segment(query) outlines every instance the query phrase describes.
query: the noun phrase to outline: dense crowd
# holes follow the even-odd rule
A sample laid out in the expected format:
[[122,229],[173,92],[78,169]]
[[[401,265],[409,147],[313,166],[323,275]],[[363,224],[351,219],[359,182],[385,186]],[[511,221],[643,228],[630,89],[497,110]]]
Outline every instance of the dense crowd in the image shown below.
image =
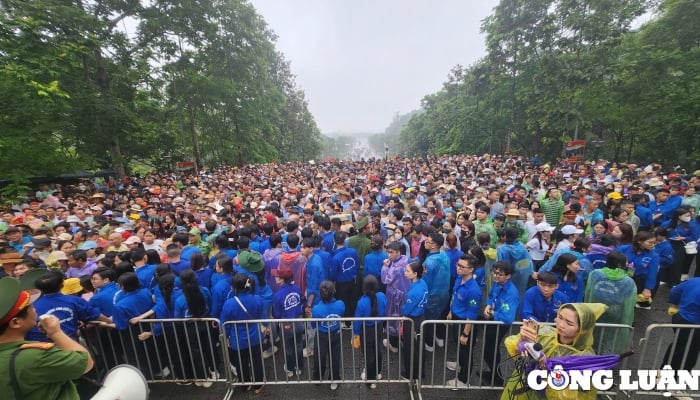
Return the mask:
[[[44,295],[33,303],[38,315],[55,314],[67,336],[77,338],[79,323],[98,320],[114,327],[115,334],[132,334],[131,326],[144,318],[216,318],[223,322],[256,319],[329,318],[329,323],[252,326],[248,329],[227,328],[230,357],[242,380],[255,383],[250,388],[260,392],[263,361],[275,351],[274,336],[285,340],[285,369],[290,377],[301,373],[304,357],[314,357],[313,379],[321,379],[329,368],[337,381],[339,329],[352,330],[355,347],[362,348],[367,361],[363,376],[370,381],[381,377],[381,345],[392,351],[434,351],[434,346],[445,347],[445,338],[459,338],[459,357],[446,365],[458,375],[448,383],[456,388],[467,387],[470,342],[476,333],[469,320],[497,320],[508,326],[518,318],[535,323],[555,322],[558,341],[576,355],[591,351],[591,340],[579,340],[591,321],[634,324],[634,307],[649,309],[660,284],[673,287],[669,299],[673,323],[700,324],[700,270],[693,266],[700,236],[700,170],[690,174],[678,167],[597,162],[578,165],[561,160],[545,164],[536,158],[463,155],[406,159],[252,165],[182,173],[154,173],[135,178],[85,180],[72,186],[42,185],[27,202],[5,209],[0,220],[2,276],[18,278],[24,287],[40,289]],[[464,320],[455,335],[445,335],[445,328],[426,332],[425,349],[415,349],[417,330],[424,319]],[[681,346],[665,358],[675,369],[692,369],[696,361],[700,339],[681,332],[694,348],[684,359]],[[345,326],[332,318],[402,316],[414,320],[414,333],[396,323],[358,322]],[[507,378],[496,373],[501,352],[492,350],[481,378],[498,386]],[[628,337],[595,337],[597,348],[610,353],[625,351]],[[506,330],[486,324],[485,349],[501,347]],[[27,333],[26,340],[51,341],[44,331],[35,327]],[[161,329],[136,334],[144,343],[167,334]],[[417,356],[413,365],[406,358],[401,374],[417,376]],[[520,335],[538,340],[527,323]],[[218,376],[214,359],[205,377]],[[574,323],[577,330],[566,332],[566,324]]]

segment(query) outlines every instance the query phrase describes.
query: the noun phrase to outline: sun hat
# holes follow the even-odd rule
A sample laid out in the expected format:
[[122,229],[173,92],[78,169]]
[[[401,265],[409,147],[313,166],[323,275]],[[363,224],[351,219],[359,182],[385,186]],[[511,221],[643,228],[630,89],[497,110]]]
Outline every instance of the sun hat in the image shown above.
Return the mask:
[[238,256],[238,262],[240,266],[250,272],[255,273],[261,271],[264,267],[264,263],[260,254],[256,252],[250,251],[242,251]]

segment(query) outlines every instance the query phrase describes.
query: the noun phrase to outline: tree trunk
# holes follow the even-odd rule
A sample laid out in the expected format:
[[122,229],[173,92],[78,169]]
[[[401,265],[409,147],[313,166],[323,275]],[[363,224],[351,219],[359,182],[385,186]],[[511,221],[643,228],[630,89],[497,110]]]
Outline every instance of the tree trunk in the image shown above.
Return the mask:
[[[115,125],[112,120],[110,111],[97,116],[96,125],[96,129],[98,136],[109,138],[109,144],[108,149],[112,162],[112,166],[119,177],[124,177],[126,173],[124,162],[122,157],[119,139],[117,132],[114,127]],[[109,79],[104,64],[100,49],[94,50],[96,65],[96,74],[95,79],[101,94],[105,102],[106,108],[108,110],[114,110],[116,106],[110,92]]]
[[195,116],[194,107],[189,98],[188,101],[189,125],[190,134],[192,141],[193,150],[195,161],[195,170],[197,173],[202,165],[200,150],[197,135],[195,121]]

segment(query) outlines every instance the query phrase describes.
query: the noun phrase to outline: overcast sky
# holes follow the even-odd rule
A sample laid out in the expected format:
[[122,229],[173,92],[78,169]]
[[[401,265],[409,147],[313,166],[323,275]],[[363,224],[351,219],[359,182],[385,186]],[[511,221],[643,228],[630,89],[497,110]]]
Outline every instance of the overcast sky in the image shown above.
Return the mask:
[[395,113],[406,113],[419,107],[422,96],[438,91],[452,68],[458,64],[469,65],[485,55],[484,37],[480,32],[481,20],[490,14],[498,0],[250,0],[279,37],[277,47],[291,63],[292,72],[297,76],[297,86],[304,91],[309,102],[309,108],[323,134],[360,132],[369,133],[382,132],[391,122]]

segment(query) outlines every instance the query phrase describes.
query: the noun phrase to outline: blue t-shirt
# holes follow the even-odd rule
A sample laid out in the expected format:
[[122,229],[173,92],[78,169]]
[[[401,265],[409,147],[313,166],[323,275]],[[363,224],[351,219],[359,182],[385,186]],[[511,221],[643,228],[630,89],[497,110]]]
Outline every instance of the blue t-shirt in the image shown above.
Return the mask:
[[102,314],[108,317],[112,317],[114,305],[116,302],[116,296],[119,291],[117,284],[113,282],[109,282],[109,283],[99,288],[89,301],[89,304],[99,309]]
[[428,298],[428,289],[427,285],[423,279],[419,279],[410,284],[402,309],[402,316],[411,317],[419,317],[424,315],[426,305]]
[[207,267],[194,271],[198,282],[200,287],[204,287],[210,289],[211,287],[211,279],[213,274],[213,270]]
[[114,307],[114,312],[112,317],[115,325],[118,330],[126,330],[129,326],[129,320],[146,312],[153,306],[150,290],[143,288],[129,293],[122,292],[117,302]]
[[[358,301],[355,313],[356,318],[372,317],[371,312],[371,300],[369,296],[363,295]],[[378,292],[375,294],[377,303],[376,305],[377,317],[383,317],[386,315],[387,303],[387,299],[384,293]],[[381,321],[353,321],[353,334],[358,335],[364,333],[362,329],[363,325],[368,327],[376,325],[377,323],[381,323]]]
[[459,259],[464,253],[460,248],[450,249],[452,248],[445,248],[445,254],[447,255],[450,262],[450,274],[451,278],[455,279],[458,277],[457,270],[457,263]]
[[554,322],[559,308],[563,304],[568,303],[566,296],[558,290],[554,291],[550,299],[548,301],[542,294],[538,286],[535,286],[530,288],[526,291],[522,305],[521,315],[522,319],[533,319],[539,322]]
[[323,265],[322,259],[320,255],[314,252],[308,260],[306,266],[306,275],[307,297],[309,299],[313,293],[313,306],[320,302],[320,286],[321,282],[327,279],[327,272]]
[[231,282],[233,277],[231,274],[216,274],[221,277],[214,287],[213,285],[211,292],[212,298],[212,303],[211,310],[212,316],[219,317],[221,313],[222,308],[225,302],[233,295],[233,291],[231,286]]
[[175,275],[179,276],[181,272],[185,270],[190,268],[190,261],[182,258],[179,261],[175,262],[170,262],[169,264],[172,270]]
[[142,288],[152,289],[157,283],[157,279],[155,277],[155,273],[156,265],[150,264],[145,265],[134,270],[134,271],[138,278]]
[[365,256],[364,263],[364,275],[374,275],[381,282],[381,269],[383,265],[383,261],[388,258],[388,254],[385,252],[380,250],[378,251],[373,251],[369,253]]
[[[195,317],[190,311],[185,295],[184,294],[175,299],[175,308],[174,313],[176,318],[193,318]],[[199,318],[205,318],[210,316],[211,304],[211,297],[209,289],[204,287],[200,287],[200,291],[204,299],[205,305],[205,310],[203,315],[196,317]]]
[[629,267],[634,269],[634,277],[642,277],[646,276],[645,281],[644,288],[651,290],[655,289],[659,266],[659,257],[654,251],[644,250],[639,253],[634,252],[631,245],[624,245],[617,248],[618,251],[626,255]]
[[319,332],[326,333],[337,332],[340,328],[340,322],[336,319],[342,318],[345,313],[345,305],[343,301],[333,298],[329,303],[321,302],[319,303],[312,308],[312,318],[324,318],[328,320],[326,321],[311,324],[317,326]]
[[229,347],[235,350],[242,349],[246,349],[259,344],[262,338],[263,332],[260,331],[260,324],[256,323],[245,323],[224,325],[228,321],[243,321],[264,318],[263,303],[259,296],[252,294],[245,293],[230,298],[224,303],[221,314],[220,320],[221,324],[225,326],[226,335],[229,339]]
[[516,286],[509,280],[502,285],[496,284],[492,286],[487,303],[487,305],[491,306],[493,311],[493,321],[500,321],[507,325],[512,324],[515,318],[516,313],[520,303],[519,292]]
[[331,260],[331,273],[329,277],[330,280],[341,283],[352,281],[356,278],[360,266],[359,255],[355,249],[347,247],[342,248],[337,250],[336,251]]
[[583,280],[577,273],[576,282],[567,281],[563,280],[563,278],[560,274],[555,272],[554,274],[557,275],[558,281],[558,291],[564,295],[566,299],[565,303],[575,303],[583,301]]
[[684,319],[693,324],[700,324],[700,278],[696,277],[688,280],[674,287],[669,296],[669,303],[677,305],[679,310],[679,313]]
[[[98,319],[100,312],[98,308],[91,305],[81,297],[75,296],[65,295],[61,293],[42,295],[34,304],[37,316],[45,314],[50,314],[56,316],[60,322],[61,330],[69,336],[75,338],[79,323]],[[26,340],[35,341],[50,342],[49,338],[41,331],[36,326],[29,331],[25,337]]]
[[273,317],[279,319],[289,319],[298,318],[301,316],[303,309],[302,296],[300,288],[296,285],[292,284],[283,284],[273,296],[272,310]]
[[477,320],[480,310],[482,298],[482,290],[478,283],[475,279],[468,279],[465,283],[460,276],[455,282],[453,290],[452,299],[450,310],[454,319],[462,319]]

